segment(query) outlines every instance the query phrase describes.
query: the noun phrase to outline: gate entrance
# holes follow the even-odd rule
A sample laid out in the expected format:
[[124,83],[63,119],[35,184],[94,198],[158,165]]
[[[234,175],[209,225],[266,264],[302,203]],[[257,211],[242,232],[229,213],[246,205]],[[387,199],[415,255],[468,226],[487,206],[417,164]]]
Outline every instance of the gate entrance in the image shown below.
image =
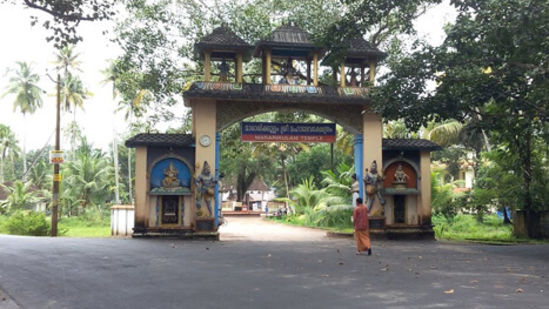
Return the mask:
[[[192,134],[139,135],[126,142],[129,147],[136,147],[136,203],[135,220],[137,235],[148,235],[154,232],[163,233],[178,233],[184,235],[216,235],[220,206],[218,181],[219,177],[220,132],[229,126],[251,116],[273,111],[301,111],[313,113],[340,125],[354,136],[354,158],[359,194],[365,201],[371,198],[371,216],[377,220],[380,229],[384,229],[395,223],[396,205],[398,201],[399,222],[402,218],[402,199],[395,196],[404,196],[405,222],[414,229],[420,228],[432,238],[430,195],[430,151],[438,149],[437,145],[425,140],[382,140],[382,117],[371,110],[369,92],[374,82],[377,63],[386,55],[359,36],[350,41],[346,56],[337,63],[328,63],[332,74],[336,86],[320,83],[320,61],[326,51],[310,42],[308,33],[293,25],[283,25],[275,30],[269,39],[263,40],[252,46],[224,26],[217,28],[195,45],[195,51],[204,68],[203,81],[191,83],[184,92],[185,106],[192,108]],[[168,229],[154,225],[158,216],[153,209],[147,172],[152,161],[162,155],[167,155],[178,151],[191,165],[189,170],[192,176],[192,182],[185,192],[184,215],[178,227]],[[414,174],[409,176],[409,184],[401,181],[387,183],[386,179],[398,176],[385,174],[388,164],[405,163],[413,169]],[[372,178],[370,166],[376,161],[379,168],[376,172],[385,187],[377,186],[373,189],[376,196],[386,195],[392,198],[375,198],[365,190],[368,177]],[[244,79],[243,63],[249,61],[252,56],[261,60],[261,77]]]

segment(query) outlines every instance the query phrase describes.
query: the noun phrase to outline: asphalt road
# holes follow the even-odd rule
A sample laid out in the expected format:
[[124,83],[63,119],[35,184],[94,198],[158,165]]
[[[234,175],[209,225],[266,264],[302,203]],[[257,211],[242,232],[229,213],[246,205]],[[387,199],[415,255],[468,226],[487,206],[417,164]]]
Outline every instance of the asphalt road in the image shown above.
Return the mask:
[[220,242],[117,238],[103,239],[41,238],[0,235],[0,308],[218,308],[549,308],[549,245],[494,246],[432,242],[373,242],[373,256],[355,256],[352,239],[327,239],[322,232],[263,222],[256,218],[230,219]]

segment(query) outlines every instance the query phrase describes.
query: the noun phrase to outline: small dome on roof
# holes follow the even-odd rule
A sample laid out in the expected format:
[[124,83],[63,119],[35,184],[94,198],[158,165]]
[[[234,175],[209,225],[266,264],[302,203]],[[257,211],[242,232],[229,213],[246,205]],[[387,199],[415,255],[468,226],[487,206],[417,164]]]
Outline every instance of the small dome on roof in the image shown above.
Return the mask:
[[271,50],[273,57],[278,57],[287,58],[285,57],[302,58],[311,57],[313,52],[322,50],[316,46],[311,42],[309,33],[297,26],[284,24],[275,29],[269,38],[259,41],[254,52],[254,57],[260,57],[263,50],[267,49]]
[[208,50],[212,51],[212,58],[225,58],[234,57],[235,52],[241,52],[247,57],[253,47],[225,26],[221,26],[216,28],[209,34],[203,37],[199,42],[194,45],[196,54],[201,57],[204,51]]

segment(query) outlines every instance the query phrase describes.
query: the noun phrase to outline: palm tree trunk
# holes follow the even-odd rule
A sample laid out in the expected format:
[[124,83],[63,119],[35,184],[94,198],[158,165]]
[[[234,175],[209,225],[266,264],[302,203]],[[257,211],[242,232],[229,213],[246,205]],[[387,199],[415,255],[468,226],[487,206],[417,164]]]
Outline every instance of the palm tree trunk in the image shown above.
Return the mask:
[[[23,176],[22,178],[23,182],[26,182],[27,167],[26,152],[26,144],[27,126],[24,126],[23,146]],[[24,122],[27,123],[25,114],[24,117]]]
[[115,85],[113,80],[113,109],[112,120],[113,128],[112,126],[113,134],[113,149],[115,177],[115,202],[116,204],[120,204],[120,198],[119,177],[119,169],[118,152],[118,148],[116,138],[116,123],[115,114],[116,112],[114,104],[115,104]]

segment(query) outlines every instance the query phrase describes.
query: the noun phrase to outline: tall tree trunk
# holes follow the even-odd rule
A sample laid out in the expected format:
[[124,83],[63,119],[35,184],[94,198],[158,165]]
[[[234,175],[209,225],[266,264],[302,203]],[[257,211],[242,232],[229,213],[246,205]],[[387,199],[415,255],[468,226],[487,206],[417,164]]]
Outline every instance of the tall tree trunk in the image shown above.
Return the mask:
[[283,174],[285,186],[286,192],[286,196],[289,200],[289,190],[288,179],[286,167],[284,158],[281,158],[281,165],[283,170]]
[[[26,182],[27,167],[26,152],[26,144],[27,126],[24,126],[23,146],[23,176],[22,178],[23,182]],[[24,115],[24,122],[27,123],[26,119],[26,115]],[[14,175],[15,177],[15,174]]]
[[531,158],[531,139],[532,137],[529,128],[526,133],[523,137],[525,142],[524,148],[522,152],[523,175],[525,196],[524,197],[524,208],[526,217],[525,220],[527,232],[529,237],[533,238],[537,236],[536,229],[535,224],[536,226],[535,217],[532,207],[531,188],[532,173]]
[[119,170],[118,149],[116,133],[116,122],[115,115],[116,111],[115,106],[115,85],[113,80],[113,108],[112,121],[113,141],[112,139],[113,147],[113,153],[114,161],[113,159],[115,174],[115,204],[120,204],[120,198],[119,177]]

